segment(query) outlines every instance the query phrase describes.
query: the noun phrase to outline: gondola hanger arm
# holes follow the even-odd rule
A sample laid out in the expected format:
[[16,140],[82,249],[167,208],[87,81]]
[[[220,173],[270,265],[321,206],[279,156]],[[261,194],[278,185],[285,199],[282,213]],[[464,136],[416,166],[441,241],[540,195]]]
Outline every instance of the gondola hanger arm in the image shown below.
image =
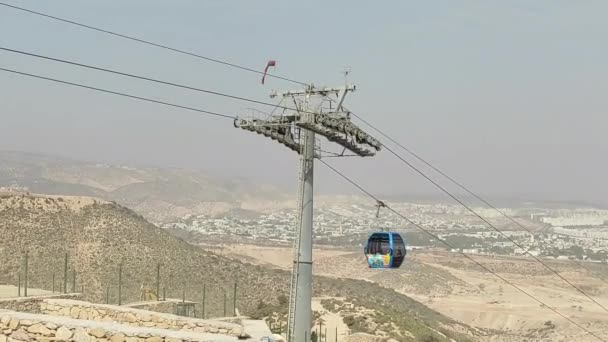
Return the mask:
[[377,202],[375,206],[377,207],[376,217],[377,219],[379,218],[380,208],[382,207],[386,207],[385,203],[383,201],[377,200]]

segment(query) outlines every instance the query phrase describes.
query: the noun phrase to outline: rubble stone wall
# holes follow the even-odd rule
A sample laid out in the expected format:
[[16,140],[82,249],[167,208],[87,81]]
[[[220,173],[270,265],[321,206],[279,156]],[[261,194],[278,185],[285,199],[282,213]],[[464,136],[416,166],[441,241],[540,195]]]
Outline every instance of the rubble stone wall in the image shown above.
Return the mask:
[[74,319],[98,321],[103,322],[116,322],[122,324],[133,326],[164,329],[179,331],[216,334],[245,337],[242,328],[240,324],[211,320],[205,320],[130,308],[110,305],[96,304],[82,301],[58,299],[47,299],[40,304],[41,312],[48,315],[70,317]]
[[166,330],[156,328],[136,327],[117,323],[80,320],[64,317],[0,310],[0,342],[15,341],[62,342],[189,342],[227,342],[238,341],[238,337],[214,334]]
[[9,310],[32,313],[41,313],[40,306],[43,301],[47,299],[81,299],[82,295],[77,293],[73,293],[71,294],[64,294],[50,295],[38,296],[22,297],[6,298],[0,299],[0,310]]

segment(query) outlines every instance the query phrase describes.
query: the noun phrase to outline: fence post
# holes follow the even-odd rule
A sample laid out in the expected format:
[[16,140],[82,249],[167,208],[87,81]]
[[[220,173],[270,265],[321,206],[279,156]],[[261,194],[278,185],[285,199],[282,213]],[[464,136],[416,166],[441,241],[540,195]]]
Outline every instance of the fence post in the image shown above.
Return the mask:
[[122,303],[122,297],[121,299],[122,291],[122,263],[120,263],[119,266],[118,285],[118,305],[120,306]]
[[75,294],[77,292],[76,285],[76,271],[75,267],[73,271],[72,284],[72,290]]
[[186,292],[185,285],[183,286],[182,297],[182,303],[185,303]]
[[160,297],[160,261],[157,265],[156,280],[156,292],[157,298]]
[[319,327],[317,339],[320,341],[322,341],[322,322],[320,318],[319,321]]
[[233,316],[236,316],[236,312],[237,294],[237,286],[238,280],[235,280],[233,294]]
[[108,304],[109,304],[109,286],[107,286],[106,289],[106,299],[105,303]]
[[205,319],[205,315],[206,297],[206,284],[204,284],[203,287],[203,291],[202,308],[202,319]]
[[29,253],[26,249],[25,256],[25,266],[24,285],[24,296],[27,297],[28,295],[28,265]]
[[84,294],[84,288],[85,288],[83,284],[81,287],[81,294]]
[[225,289],[223,293],[224,297],[224,308],[223,317],[226,317],[227,313],[226,308],[227,310],[227,295]]
[[163,286],[163,301],[166,301],[166,287]]
[[18,297],[21,297],[21,272],[19,272],[18,277]]
[[55,273],[52,273],[52,292],[54,295],[55,291]]
[[67,294],[67,286],[68,268],[68,253],[65,253],[64,264],[64,275],[63,290],[64,294]]

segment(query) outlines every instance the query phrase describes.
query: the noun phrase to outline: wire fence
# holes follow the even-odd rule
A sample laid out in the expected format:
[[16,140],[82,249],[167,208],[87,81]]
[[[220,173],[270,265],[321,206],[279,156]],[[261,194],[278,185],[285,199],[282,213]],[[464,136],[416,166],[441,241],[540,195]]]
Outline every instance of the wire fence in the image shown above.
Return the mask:
[[238,312],[238,282],[236,278],[230,282],[212,280],[201,282],[189,281],[189,277],[174,270],[168,272],[160,262],[153,267],[142,270],[138,263],[132,268],[127,260],[111,264],[99,265],[90,270],[78,272],[78,265],[72,259],[70,253],[43,255],[27,252],[14,256],[12,262],[7,262],[0,278],[0,284],[16,286],[13,292],[10,287],[0,292],[0,297],[26,297],[37,295],[81,293],[84,299],[89,301],[108,304],[141,307],[154,304],[159,305],[166,303],[165,308],[173,308],[171,313],[198,318],[212,318],[236,316]]
[[[33,250],[11,256],[0,267],[0,285],[8,285],[0,293],[0,297],[30,297],[40,295],[56,295],[80,293],[84,300],[105,304],[126,306],[204,319],[235,317],[239,315],[239,296],[242,300],[241,304],[244,308],[250,300],[244,290],[239,293],[239,283],[235,277],[231,282],[210,280],[203,282],[195,282],[168,267],[160,263],[142,269],[141,262],[124,260],[111,263],[100,261],[99,267],[83,271],[78,261],[82,257],[81,253],[75,252],[40,253]],[[338,327],[328,327],[319,322],[306,333],[311,342],[321,342],[342,341],[348,333],[346,331],[338,333]],[[287,324],[285,318],[267,322],[272,333],[282,335],[286,334]],[[88,260],[87,265],[91,265],[91,260]]]

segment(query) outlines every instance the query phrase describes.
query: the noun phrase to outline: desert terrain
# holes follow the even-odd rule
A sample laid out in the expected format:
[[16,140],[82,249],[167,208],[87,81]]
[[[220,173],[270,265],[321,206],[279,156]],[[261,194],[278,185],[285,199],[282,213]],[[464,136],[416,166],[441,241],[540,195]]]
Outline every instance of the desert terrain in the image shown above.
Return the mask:
[[[103,301],[110,288],[109,300],[116,303],[115,279],[119,260],[124,260],[128,281],[123,292],[126,301],[138,298],[140,285],[154,283],[154,265],[163,264],[163,280],[168,296],[181,297],[187,278],[189,299],[200,300],[203,283],[215,283],[207,308],[215,314],[222,314],[222,293],[239,281],[239,308],[256,317],[272,317],[271,323],[284,323],[286,315],[286,290],[292,263],[292,248],[287,242],[292,219],[281,208],[293,208],[293,200],[283,192],[280,197],[260,190],[260,185],[244,182],[222,183],[197,171],[122,167],[11,153],[0,153],[0,181],[9,187],[0,191],[0,228],[4,238],[0,253],[4,256],[0,281],[8,286],[0,290],[0,296],[14,296],[19,270],[23,263],[23,245],[31,247],[31,284],[49,290],[51,273],[61,274],[64,253],[69,253],[79,274],[78,286],[85,285],[91,300]],[[384,330],[384,335],[409,340],[428,337],[449,340],[453,337],[480,337],[485,341],[598,341],[568,319],[608,340],[608,314],[600,306],[608,307],[608,266],[604,264],[576,261],[545,260],[551,266],[594,299],[596,304],[530,258],[475,255],[475,259],[522,290],[563,314],[567,319],[456,253],[416,249],[409,251],[406,263],[398,270],[368,270],[361,248],[332,247],[332,244],[355,247],[364,237],[355,231],[341,232],[344,217],[355,217],[354,226],[366,224],[370,212],[359,196],[319,196],[316,200],[319,222],[325,229],[338,223],[341,239],[333,239],[335,231],[320,231],[326,237],[314,251],[315,292],[314,309],[329,327],[338,328],[339,337],[348,333]],[[444,227],[454,219],[461,220],[462,211],[440,205],[424,208],[424,220]],[[180,227],[161,229],[150,223],[193,213],[206,217],[193,216],[199,223],[184,221]],[[251,236],[242,234],[255,226],[260,237],[256,245],[247,242]],[[272,215],[259,219],[265,209],[247,203],[271,203]],[[416,205],[405,204],[403,209],[419,215],[423,210]],[[464,219],[459,229],[476,228]],[[54,195],[32,194],[35,188]],[[335,330],[328,329],[328,337],[335,340]],[[227,220],[234,214],[240,221]]]
[[[0,297],[14,297],[18,292],[14,285],[18,284],[27,265],[29,296],[45,293],[34,289],[51,290],[63,279],[66,254],[68,261],[68,291],[78,290],[86,300],[98,303],[132,303],[140,300],[142,286],[154,284],[156,275],[163,293],[169,298],[180,298],[196,302],[201,313],[201,299],[205,301],[205,314],[207,318],[224,317],[235,308],[248,317],[267,320],[271,325],[286,324],[289,273],[279,267],[263,267],[229,257],[221,247],[214,251],[227,255],[217,255],[175,236],[145,220],[141,215],[116,203],[83,196],[49,196],[27,193],[0,193],[0,274]],[[449,318],[402,294],[363,279],[344,279],[317,276],[314,280],[317,314],[315,321],[329,328],[327,334],[335,339],[335,328],[341,338],[354,332],[377,331],[385,338],[395,338],[400,341],[422,340],[445,341],[470,341],[476,332],[468,326]],[[346,310],[350,313],[350,324],[344,320]],[[269,261],[275,260],[275,256],[268,256]],[[330,250],[326,257],[334,256]]]
[[[593,341],[598,339],[584,333],[577,327],[528,296],[458,254],[442,252],[415,251],[408,254],[407,263],[398,270],[372,270],[368,269],[362,254],[347,250],[327,248],[317,248],[314,252],[314,272],[318,275],[341,278],[363,279],[394,289],[419,301],[439,312],[458,321],[489,332],[487,341],[511,341],[534,340],[533,335],[541,331],[548,341]],[[544,302],[572,320],[603,338],[608,338],[608,313],[534,260],[525,258],[480,256],[474,258],[523,290]],[[550,265],[603,306],[608,306],[608,266],[582,267],[570,261],[551,261]],[[213,249],[223,254],[249,262],[290,270],[292,254],[290,247],[272,247],[249,245],[232,245]]]

